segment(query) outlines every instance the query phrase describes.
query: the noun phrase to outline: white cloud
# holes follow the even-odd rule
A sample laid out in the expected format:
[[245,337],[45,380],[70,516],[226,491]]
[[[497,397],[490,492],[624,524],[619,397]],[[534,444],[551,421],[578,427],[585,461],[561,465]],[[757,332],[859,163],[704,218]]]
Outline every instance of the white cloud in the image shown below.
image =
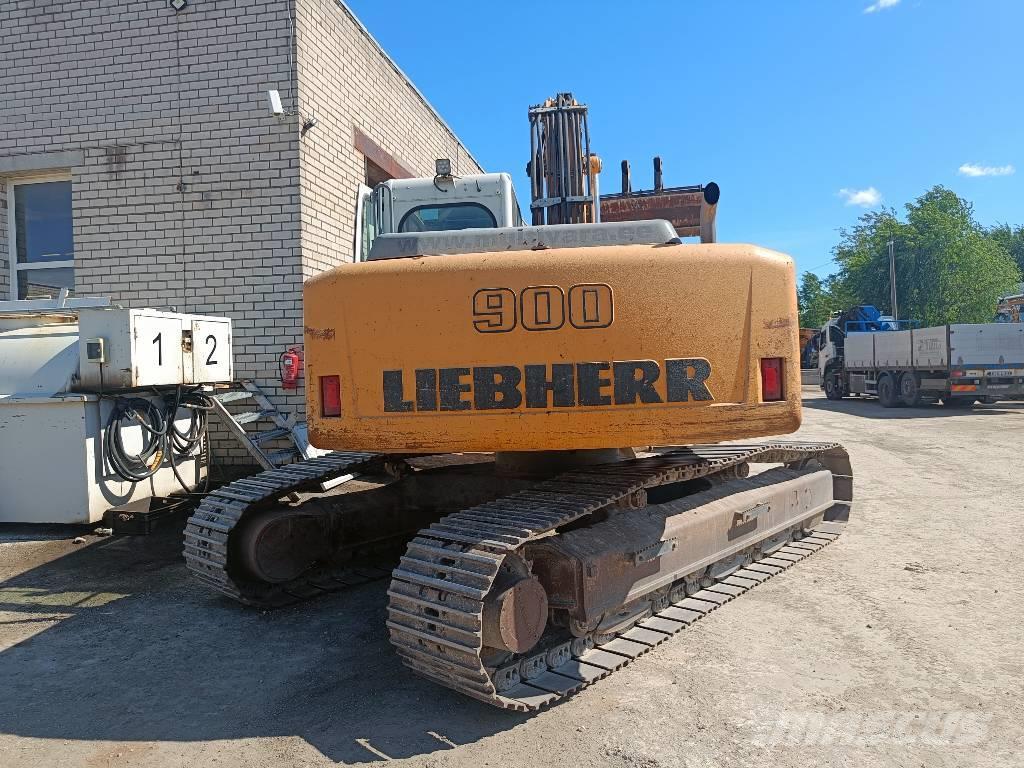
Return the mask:
[[866,14],[874,13],[878,11],[887,9],[896,6],[901,0],[878,0],[874,3],[866,7],[863,12]]
[[865,208],[869,208],[876,205],[881,202],[882,198],[881,193],[872,186],[865,189],[855,189],[843,188],[838,191],[838,195],[843,198],[846,206],[859,206]]
[[1009,164],[1002,166],[982,166],[977,164],[965,163],[960,166],[958,170],[959,174],[963,176],[973,177],[994,176],[1006,176],[1014,174],[1016,170],[1014,166]]

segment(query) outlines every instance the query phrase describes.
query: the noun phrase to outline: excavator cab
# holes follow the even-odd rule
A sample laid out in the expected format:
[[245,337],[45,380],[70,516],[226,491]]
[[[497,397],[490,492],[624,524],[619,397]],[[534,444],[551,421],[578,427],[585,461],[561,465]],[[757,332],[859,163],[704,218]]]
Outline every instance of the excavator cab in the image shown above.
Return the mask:
[[466,229],[522,226],[522,218],[511,177],[508,173],[475,174],[462,176],[453,174],[450,159],[438,159],[435,163],[435,176],[423,178],[391,179],[378,184],[373,188],[360,184],[357,193],[355,238],[353,251],[356,261],[367,261],[375,238],[380,234],[455,231]]

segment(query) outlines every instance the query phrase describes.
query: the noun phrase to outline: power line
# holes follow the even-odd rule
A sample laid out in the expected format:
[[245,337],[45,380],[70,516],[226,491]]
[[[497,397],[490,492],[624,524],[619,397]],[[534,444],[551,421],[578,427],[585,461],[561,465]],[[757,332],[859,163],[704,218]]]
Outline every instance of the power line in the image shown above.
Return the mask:
[[821,264],[817,265],[813,267],[807,268],[802,269],[803,272],[813,272],[817,270],[835,263],[835,259],[830,259],[830,260]]

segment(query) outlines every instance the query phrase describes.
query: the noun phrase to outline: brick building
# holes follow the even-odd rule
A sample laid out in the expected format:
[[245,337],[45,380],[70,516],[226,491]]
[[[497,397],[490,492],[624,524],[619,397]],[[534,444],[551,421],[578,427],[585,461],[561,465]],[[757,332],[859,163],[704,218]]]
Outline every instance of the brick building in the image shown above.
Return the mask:
[[[456,173],[480,172],[479,165],[433,108],[340,0],[127,0],[113,4],[97,0],[5,0],[0,6],[3,106],[0,123],[0,299],[40,297],[67,287],[78,296],[106,296],[126,306],[176,307],[179,311],[230,316],[234,322],[236,375],[255,379],[284,409],[301,410],[303,396],[275,388],[279,354],[302,341],[302,280],[351,258],[356,186],[389,178],[432,173],[435,157],[451,157]],[[267,95],[278,90],[286,115],[273,116]],[[234,456],[245,455],[239,447],[223,445]]]

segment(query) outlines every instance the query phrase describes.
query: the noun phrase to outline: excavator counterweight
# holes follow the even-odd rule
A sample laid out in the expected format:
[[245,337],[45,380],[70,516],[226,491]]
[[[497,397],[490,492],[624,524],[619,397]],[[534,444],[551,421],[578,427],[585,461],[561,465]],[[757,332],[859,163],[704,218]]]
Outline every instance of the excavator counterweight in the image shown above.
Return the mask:
[[[344,266],[306,282],[307,411],[313,444],[400,453],[418,450],[434,452],[572,450],[745,438],[794,431],[800,422],[799,365],[782,364],[779,392],[765,393],[762,360],[798,360],[794,269],[788,257],[750,245],[686,245],[673,241],[604,246],[630,223],[583,226],[588,235],[576,246],[476,254],[476,230],[447,233],[446,255],[391,258]],[[391,238],[408,240],[415,252],[415,234],[380,237],[375,249]],[[337,404],[324,398],[340,390]]]

